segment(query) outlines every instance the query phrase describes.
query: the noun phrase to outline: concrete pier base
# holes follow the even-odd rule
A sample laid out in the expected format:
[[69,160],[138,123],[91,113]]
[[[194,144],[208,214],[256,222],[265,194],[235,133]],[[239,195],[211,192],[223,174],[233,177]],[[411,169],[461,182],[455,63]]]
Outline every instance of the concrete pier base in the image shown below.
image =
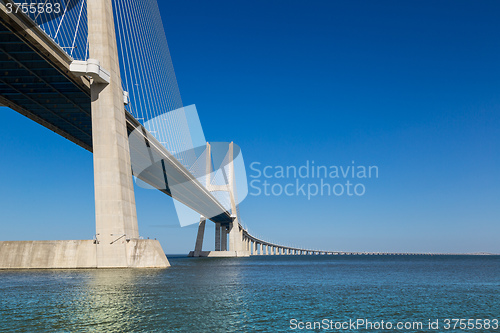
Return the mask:
[[[97,254],[97,249],[99,245],[92,240],[66,240],[64,241],[6,241],[0,242],[0,269],[88,269],[105,268],[109,266],[98,265]],[[163,251],[159,242],[156,240],[144,239],[134,239],[128,241],[124,240],[126,255],[126,263],[119,266],[114,264],[111,268],[165,268],[170,266],[166,256]]]
[[197,255],[195,256],[195,252],[194,251],[190,251],[187,257],[249,257],[250,255],[251,254],[247,251],[202,251]]
[[197,237],[195,245],[195,254],[197,254],[201,252],[202,251],[204,235],[205,229],[206,219],[202,217],[200,220],[199,225]]

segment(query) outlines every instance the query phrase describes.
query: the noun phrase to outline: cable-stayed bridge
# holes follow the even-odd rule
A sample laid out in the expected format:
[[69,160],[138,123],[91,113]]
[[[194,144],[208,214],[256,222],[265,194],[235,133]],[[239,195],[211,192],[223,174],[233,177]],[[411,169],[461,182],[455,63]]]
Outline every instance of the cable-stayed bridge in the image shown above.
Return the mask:
[[[169,263],[158,241],[140,238],[135,205],[133,177],[143,186],[162,191],[201,216],[193,256],[247,256],[254,254],[346,254],[342,252],[329,252],[282,246],[253,237],[242,224],[238,206],[238,180],[240,176],[237,161],[242,161],[240,149],[234,144],[216,145],[206,143],[196,112],[182,103],[156,0],[136,1],[114,0],[31,0],[19,3],[8,0],[0,0],[0,103],[20,113],[93,153],[96,218],[96,234],[93,240],[0,242],[0,268],[94,268],[117,267],[167,267]],[[215,251],[202,251],[206,219],[215,223]]]

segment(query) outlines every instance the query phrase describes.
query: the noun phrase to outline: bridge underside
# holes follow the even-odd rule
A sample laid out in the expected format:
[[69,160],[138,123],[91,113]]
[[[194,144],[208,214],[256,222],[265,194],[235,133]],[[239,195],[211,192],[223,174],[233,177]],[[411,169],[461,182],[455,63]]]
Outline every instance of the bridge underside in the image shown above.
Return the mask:
[[0,103],[9,107],[88,150],[92,150],[91,111],[89,82],[77,79],[71,80],[68,76],[71,59],[65,54],[63,50],[53,49],[52,53],[37,51],[42,47],[47,46],[47,37],[30,30],[26,31],[21,28],[20,22],[5,19],[0,22]]

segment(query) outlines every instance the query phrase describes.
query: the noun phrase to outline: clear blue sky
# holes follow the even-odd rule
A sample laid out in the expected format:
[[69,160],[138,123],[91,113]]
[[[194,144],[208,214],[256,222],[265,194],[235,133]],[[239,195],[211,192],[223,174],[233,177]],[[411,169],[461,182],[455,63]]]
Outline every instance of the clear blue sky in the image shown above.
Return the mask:
[[[366,193],[363,197],[327,196],[313,198],[249,196],[240,207],[244,220],[252,232],[270,240],[286,244],[322,249],[364,251],[500,252],[498,237],[500,230],[500,64],[500,3],[496,1],[389,2],[385,1],[159,1],[173,62],[184,104],[196,104],[208,141],[234,141],[241,146],[249,175],[253,174],[248,165],[257,161],[265,165],[302,165],[308,160],[323,165],[378,165],[380,178],[365,181]],[[2,240],[44,239],[89,239],[94,233],[92,154],[11,110],[2,108],[4,128],[0,131],[2,232]],[[185,253],[194,247],[196,227],[180,228],[171,199],[158,192],[136,188],[140,232],[142,236],[158,237],[167,253]],[[213,224],[207,224],[206,249],[213,248]]]

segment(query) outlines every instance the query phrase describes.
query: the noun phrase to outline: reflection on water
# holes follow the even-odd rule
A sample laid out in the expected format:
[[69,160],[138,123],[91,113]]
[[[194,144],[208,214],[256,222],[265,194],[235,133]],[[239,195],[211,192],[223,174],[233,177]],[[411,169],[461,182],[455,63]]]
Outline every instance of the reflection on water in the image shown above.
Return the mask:
[[305,320],[370,318],[374,320],[426,320],[430,318],[493,318],[500,313],[499,293],[500,289],[500,257],[360,257],[304,256],[300,257],[261,257],[222,259],[170,257],[172,267],[165,270],[119,270],[0,271],[0,332],[66,331],[77,332],[266,332],[289,331],[289,319]]
[[86,273],[88,277],[82,283],[82,288],[76,291],[72,296],[74,306],[71,313],[70,323],[64,323],[60,328],[71,327],[88,331],[95,327],[109,331],[129,331],[134,329],[134,323],[138,322],[145,312],[150,311],[153,307],[152,302],[153,288],[147,288],[148,284],[158,278],[160,271],[154,270],[150,271],[118,270],[95,270]]

